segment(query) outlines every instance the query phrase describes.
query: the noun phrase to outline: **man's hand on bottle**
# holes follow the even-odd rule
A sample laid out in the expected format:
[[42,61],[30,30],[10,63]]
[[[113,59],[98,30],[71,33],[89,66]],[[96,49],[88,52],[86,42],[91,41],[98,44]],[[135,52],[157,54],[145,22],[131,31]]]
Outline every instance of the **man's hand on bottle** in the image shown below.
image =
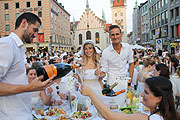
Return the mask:
[[47,80],[43,82],[41,81],[43,78],[43,76],[38,77],[33,80],[28,86],[29,86],[30,91],[37,91],[44,90],[55,82],[55,80],[51,80],[57,75],[54,75],[48,79]]

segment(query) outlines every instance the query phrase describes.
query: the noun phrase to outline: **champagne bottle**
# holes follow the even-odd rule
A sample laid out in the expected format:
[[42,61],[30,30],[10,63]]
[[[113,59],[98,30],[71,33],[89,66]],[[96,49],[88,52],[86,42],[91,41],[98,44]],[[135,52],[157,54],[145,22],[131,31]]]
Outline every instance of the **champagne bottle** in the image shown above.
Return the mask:
[[126,90],[124,88],[123,90],[116,92],[113,91],[113,90],[109,93],[106,94],[106,96],[112,96],[110,97],[116,96],[120,94],[125,92]]
[[102,94],[105,95],[111,92],[114,87],[118,85],[118,83],[116,81],[114,84],[110,86],[108,84],[106,88],[105,86],[103,90],[102,89]]
[[37,75],[39,76],[43,75],[45,77],[40,81],[44,81],[51,77],[51,76],[55,74],[56,76],[54,79],[60,78],[65,76],[67,74],[72,70],[81,66],[81,64],[76,64],[72,65],[63,63],[57,63],[49,65],[39,67],[37,70]]
[[137,109],[139,109],[139,98],[140,100],[139,96],[139,92],[137,90],[137,85],[134,85],[133,99],[133,106]]
[[126,95],[127,99],[126,97],[126,105],[127,107],[132,106],[133,93],[131,89],[131,83],[128,83],[128,87]]

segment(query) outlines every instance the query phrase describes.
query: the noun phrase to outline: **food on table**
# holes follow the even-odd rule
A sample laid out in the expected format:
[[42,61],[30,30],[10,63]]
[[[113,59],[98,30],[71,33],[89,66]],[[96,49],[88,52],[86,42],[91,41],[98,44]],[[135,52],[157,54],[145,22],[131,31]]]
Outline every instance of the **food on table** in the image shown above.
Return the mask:
[[49,120],[45,117],[43,118],[35,119],[35,118],[32,120]]
[[66,114],[66,110],[65,112],[62,108],[53,107],[55,108],[50,108],[46,113],[47,116],[57,116],[61,114]]
[[92,117],[92,114],[90,112],[86,111],[78,111],[76,112],[75,112],[70,116],[74,119],[84,119]]
[[41,108],[40,107],[39,114],[42,116],[44,116],[44,110]]
[[123,113],[129,114],[133,114],[133,112],[131,108],[127,108],[121,111],[125,112]]
[[132,107],[124,107],[119,109],[124,113],[129,114],[142,113],[137,109],[135,109],[135,107],[130,106]]
[[55,120],[70,120],[70,117],[68,115],[64,115],[59,117]]

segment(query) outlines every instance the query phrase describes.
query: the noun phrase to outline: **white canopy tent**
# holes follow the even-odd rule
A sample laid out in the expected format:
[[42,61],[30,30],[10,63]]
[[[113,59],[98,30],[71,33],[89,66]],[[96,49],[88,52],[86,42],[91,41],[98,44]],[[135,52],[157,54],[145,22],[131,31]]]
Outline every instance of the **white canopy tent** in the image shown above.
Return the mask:
[[146,50],[146,48],[137,44],[136,44],[132,46],[132,49],[142,49]]

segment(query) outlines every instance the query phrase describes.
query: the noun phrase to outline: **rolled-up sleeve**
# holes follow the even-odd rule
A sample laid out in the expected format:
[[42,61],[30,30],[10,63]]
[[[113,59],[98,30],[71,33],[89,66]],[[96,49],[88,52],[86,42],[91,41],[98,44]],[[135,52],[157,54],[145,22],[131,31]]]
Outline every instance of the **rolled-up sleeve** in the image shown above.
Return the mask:
[[3,76],[4,77],[5,76],[7,72],[10,67],[10,63],[12,62],[12,58],[13,52],[11,46],[6,42],[4,42],[0,41],[0,82]]
[[133,53],[132,47],[131,49],[129,46],[128,51],[128,63],[130,63],[134,62]]
[[103,51],[102,56],[100,60],[101,67],[101,71],[106,72],[108,71],[108,63],[107,58],[105,53]]

